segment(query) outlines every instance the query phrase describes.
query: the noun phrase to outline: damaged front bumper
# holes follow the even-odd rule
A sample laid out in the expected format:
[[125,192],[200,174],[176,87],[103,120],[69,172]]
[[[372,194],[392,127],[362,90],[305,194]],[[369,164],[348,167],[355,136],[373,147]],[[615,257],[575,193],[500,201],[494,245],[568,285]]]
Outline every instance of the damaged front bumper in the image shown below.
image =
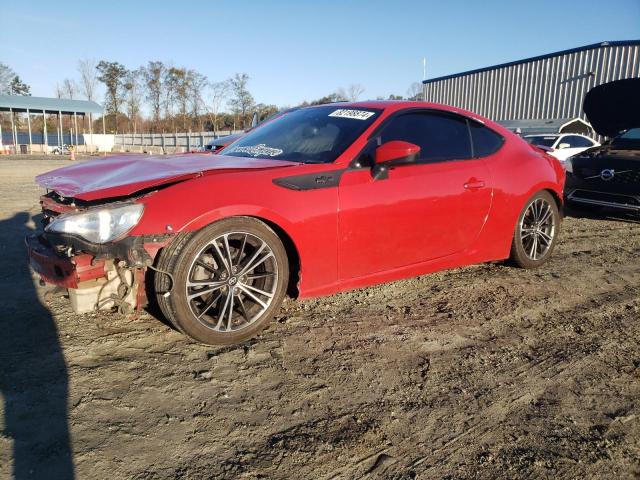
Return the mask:
[[28,235],[25,239],[30,265],[45,283],[68,289],[69,296],[73,310],[77,313],[117,308],[123,314],[140,308],[146,304],[145,274],[147,266],[152,265],[159,250],[170,241],[170,236],[128,237],[118,242],[107,245],[92,244],[81,239],[57,234],[40,233]]
[[103,277],[105,270],[105,260],[98,260],[91,254],[81,254],[70,257],[60,256],[51,246],[42,235],[30,234],[25,239],[30,265],[34,271],[38,274],[44,282],[65,288],[76,289],[80,283]]

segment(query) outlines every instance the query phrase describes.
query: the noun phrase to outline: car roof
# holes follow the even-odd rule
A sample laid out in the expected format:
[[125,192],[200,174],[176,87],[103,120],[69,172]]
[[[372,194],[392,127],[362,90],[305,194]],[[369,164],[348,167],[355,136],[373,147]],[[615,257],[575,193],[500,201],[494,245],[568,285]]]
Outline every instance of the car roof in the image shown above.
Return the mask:
[[[409,108],[429,108],[442,110],[457,111],[463,112],[462,110],[450,106],[429,102],[401,100],[366,100],[368,101],[338,102],[328,104],[316,105],[317,106],[333,106],[343,108],[370,108],[390,110],[394,111]],[[464,112],[469,114],[472,112]],[[310,106],[311,108],[316,106]]]
[[369,100],[365,101],[358,101],[352,102],[348,101],[302,107],[309,108],[325,107],[329,106],[337,108],[364,108],[381,109],[389,113],[407,109],[430,109],[444,111],[458,114],[478,121],[488,126],[496,132],[504,136],[514,135],[513,133],[499,124],[477,114],[463,109],[447,105],[430,102],[403,100]]
[[382,109],[388,112],[393,112],[406,109],[416,108],[431,109],[451,112],[460,114],[478,120],[483,123],[491,123],[491,125],[495,125],[503,131],[503,128],[491,121],[472,112],[455,107],[447,105],[429,102],[420,101],[398,100],[366,100],[368,101],[345,102],[340,102],[304,107],[308,108],[332,106],[338,108],[363,108]]

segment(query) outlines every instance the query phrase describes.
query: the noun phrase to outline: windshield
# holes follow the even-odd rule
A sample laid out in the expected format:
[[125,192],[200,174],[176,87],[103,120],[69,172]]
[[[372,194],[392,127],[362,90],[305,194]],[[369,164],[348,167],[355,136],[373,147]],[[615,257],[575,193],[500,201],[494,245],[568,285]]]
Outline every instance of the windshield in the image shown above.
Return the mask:
[[640,144],[640,128],[632,128],[612,139],[611,144],[616,145],[635,145]]
[[556,141],[557,137],[553,136],[547,136],[538,135],[534,136],[528,136],[523,138],[529,143],[538,146],[542,146],[546,147],[551,148]]
[[354,108],[335,106],[323,106],[306,108],[287,113],[251,131],[221,152],[220,155],[294,161],[306,163],[331,163],[369,127],[381,112],[376,109]]

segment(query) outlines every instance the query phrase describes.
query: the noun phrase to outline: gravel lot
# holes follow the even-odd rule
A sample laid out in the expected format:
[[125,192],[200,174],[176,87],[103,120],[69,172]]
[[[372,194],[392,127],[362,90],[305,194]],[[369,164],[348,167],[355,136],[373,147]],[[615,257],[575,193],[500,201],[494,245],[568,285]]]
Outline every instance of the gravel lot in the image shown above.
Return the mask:
[[1,395],[0,478],[64,478],[74,474],[81,479],[322,478],[639,478],[640,462],[640,222],[629,217],[566,218],[553,261],[538,271],[524,271],[497,264],[475,266],[310,301],[287,303],[270,328],[255,341],[236,347],[215,348],[193,344],[148,313],[134,320],[107,313],[75,316],[64,298],[48,295],[33,279],[27,267],[22,238],[34,225],[29,216],[38,214],[39,188],[32,182],[35,174],[69,163],[68,159],[1,160],[0,165],[0,287],[2,291],[0,391]]

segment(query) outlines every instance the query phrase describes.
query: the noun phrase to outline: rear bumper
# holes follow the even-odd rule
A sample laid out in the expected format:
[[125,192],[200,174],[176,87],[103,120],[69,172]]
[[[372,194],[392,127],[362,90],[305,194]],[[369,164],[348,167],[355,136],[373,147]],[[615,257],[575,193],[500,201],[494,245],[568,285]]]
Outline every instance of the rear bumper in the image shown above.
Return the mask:
[[96,260],[94,256],[87,254],[81,254],[69,258],[60,256],[40,235],[30,233],[25,239],[30,265],[35,272],[39,274],[42,280],[48,283],[66,288],[78,288],[78,284],[84,281],[106,277],[104,260]]

